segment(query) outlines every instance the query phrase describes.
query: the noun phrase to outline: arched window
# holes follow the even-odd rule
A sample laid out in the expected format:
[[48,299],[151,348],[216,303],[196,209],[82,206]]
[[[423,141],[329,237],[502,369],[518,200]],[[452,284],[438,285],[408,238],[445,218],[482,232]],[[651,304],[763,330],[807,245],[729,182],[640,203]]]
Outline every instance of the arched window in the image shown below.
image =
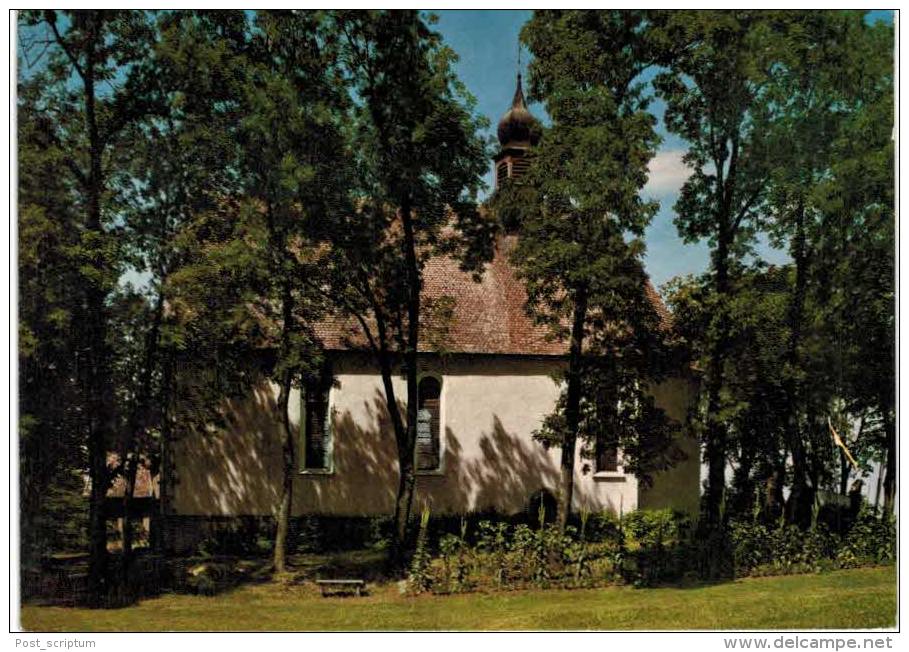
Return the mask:
[[331,453],[332,449],[329,404],[329,395],[332,384],[331,367],[326,364],[319,374],[308,375],[303,379],[302,396],[302,427],[304,440],[302,466],[302,471],[317,472],[330,472],[332,466]]
[[417,424],[416,459],[416,471],[434,471],[440,469],[440,435],[441,421],[440,408],[441,382],[437,377],[427,376],[420,380],[418,391],[419,402]]

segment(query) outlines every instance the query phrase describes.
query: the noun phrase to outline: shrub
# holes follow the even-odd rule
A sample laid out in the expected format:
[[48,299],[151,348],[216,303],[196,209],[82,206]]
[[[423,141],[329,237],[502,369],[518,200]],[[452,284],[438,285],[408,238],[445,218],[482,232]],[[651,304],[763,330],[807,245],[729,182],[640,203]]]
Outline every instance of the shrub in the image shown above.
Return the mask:
[[666,509],[664,510],[640,510],[629,513],[622,518],[621,537],[616,568],[620,570],[624,580],[637,586],[648,586],[661,582],[677,579],[683,575],[690,566],[690,549],[687,539],[690,527],[689,519],[685,515]]
[[478,550],[490,568],[496,587],[501,588],[507,585],[509,578],[508,547],[508,524],[503,522],[494,523],[488,520],[482,520],[478,526],[478,539],[477,546]]
[[831,568],[892,560],[895,554],[895,526],[892,519],[879,519],[871,512],[863,512],[843,541],[820,522],[805,531],[781,521],[773,528],[755,518],[730,522],[729,528],[693,531],[687,516],[667,510],[639,510],[619,517],[609,514],[582,514],[578,526],[568,526],[564,533],[541,517],[535,526],[483,519],[472,534],[464,517],[458,533],[441,533],[438,558],[430,557],[429,512],[423,513],[407,586],[410,593],[433,591],[448,593],[470,591],[480,588],[498,589],[561,586],[595,586],[619,581],[643,587],[692,576],[715,578],[736,575],[761,575],[818,572]]
[[439,544],[442,577],[435,584],[442,590],[452,593],[468,591],[475,585],[471,577],[471,569],[467,559],[471,556],[471,549],[467,541],[467,519],[462,519],[460,535],[447,534],[443,535]]
[[620,535],[621,525],[621,521],[619,517],[611,512],[599,512],[591,514],[588,518],[586,529],[586,539],[591,542],[617,542]]
[[782,520],[772,529],[757,521],[732,522],[730,530],[734,552],[735,575],[761,575],[818,572],[836,567],[849,567],[889,561],[895,558],[895,525],[892,518],[877,517],[872,510],[863,508],[843,540],[823,523],[817,523],[808,530],[801,530],[797,526],[785,524]]
[[669,511],[629,514],[627,520],[600,514],[582,514],[578,526],[569,525],[563,534],[554,524],[547,524],[542,509],[535,527],[523,522],[513,526],[507,522],[484,519],[478,523],[474,532],[469,531],[467,520],[462,518],[459,533],[442,533],[438,545],[438,556],[431,560],[429,553],[429,521],[422,522],[408,582],[408,592],[416,593],[428,590],[447,593],[470,591],[481,587],[495,589],[526,587],[576,586],[595,586],[620,580],[644,585],[678,576],[683,572],[685,558],[683,542],[688,521]]
[[415,551],[411,561],[410,572],[407,579],[407,588],[408,592],[416,594],[428,591],[432,585],[430,570],[431,558],[428,547],[428,529],[430,517],[430,511],[428,507],[423,510],[421,515],[420,524]]
[[764,523],[753,521],[733,521],[730,526],[733,551],[734,566],[736,574],[746,574],[753,569],[768,563],[772,557],[771,538],[770,533]]
[[865,505],[859,512],[854,523],[844,539],[842,544],[837,552],[836,559],[840,567],[852,567],[872,563],[889,562],[895,560],[896,527],[894,516],[886,515],[878,517],[873,509]]

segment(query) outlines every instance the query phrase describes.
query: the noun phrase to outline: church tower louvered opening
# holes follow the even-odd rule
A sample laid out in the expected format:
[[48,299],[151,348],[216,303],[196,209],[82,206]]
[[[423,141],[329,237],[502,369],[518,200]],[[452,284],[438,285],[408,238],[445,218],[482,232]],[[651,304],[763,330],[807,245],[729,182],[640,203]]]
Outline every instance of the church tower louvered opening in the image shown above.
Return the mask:
[[523,92],[521,75],[518,73],[516,89],[511,106],[502,117],[498,125],[497,133],[501,148],[494,158],[496,185],[496,189],[508,179],[519,177],[527,171],[529,164],[527,157],[528,150],[538,142],[540,131],[539,121],[528,110]]

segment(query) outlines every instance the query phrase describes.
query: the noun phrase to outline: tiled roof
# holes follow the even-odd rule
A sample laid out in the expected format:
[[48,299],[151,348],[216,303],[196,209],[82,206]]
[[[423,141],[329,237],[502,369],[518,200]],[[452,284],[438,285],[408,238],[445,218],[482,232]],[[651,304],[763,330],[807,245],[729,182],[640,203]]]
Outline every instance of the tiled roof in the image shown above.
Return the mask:
[[[567,343],[560,341],[553,341],[547,338],[549,330],[546,326],[536,325],[525,311],[526,291],[508,258],[516,243],[514,235],[500,238],[493,260],[487,265],[480,281],[476,282],[470,274],[461,270],[457,261],[449,257],[435,256],[425,264],[423,280],[423,300],[450,297],[454,300],[453,317],[444,340],[444,348],[451,353],[530,355],[558,356],[567,354]],[[354,320],[331,319],[317,325],[316,332],[328,350],[343,350],[363,348],[366,340],[358,323]],[[670,325],[670,314],[649,281],[645,289],[660,315],[665,328]],[[433,351],[437,349],[428,342],[421,340],[420,351]]]
[[[158,475],[152,476],[148,460],[142,455],[142,462],[137,469],[134,491],[134,497],[138,498],[143,497],[153,497],[158,495]],[[117,475],[107,493],[107,497],[122,497],[125,492],[126,483],[123,476]],[[107,457],[107,461],[108,467],[113,468],[119,464],[120,455],[115,452],[108,452]]]

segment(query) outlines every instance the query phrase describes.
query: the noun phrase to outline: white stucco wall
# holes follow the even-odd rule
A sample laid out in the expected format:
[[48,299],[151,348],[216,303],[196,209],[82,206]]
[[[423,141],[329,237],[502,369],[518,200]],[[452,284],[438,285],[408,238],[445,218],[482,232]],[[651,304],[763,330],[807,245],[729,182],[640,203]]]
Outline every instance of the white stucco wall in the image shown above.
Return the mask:
[[[442,430],[442,464],[439,473],[418,475],[414,509],[428,503],[436,514],[493,509],[508,513],[523,509],[532,493],[544,488],[557,493],[560,450],[547,451],[530,437],[544,415],[551,411],[560,391],[552,376],[558,360],[478,356],[451,356],[424,364],[422,370],[442,378],[441,412]],[[391,514],[398,480],[394,438],[385,407],[381,379],[367,358],[347,354],[334,363],[335,384],[330,393],[330,405],[333,434],[333,470],[329,473],[299,473],[295,485],[293,512],[356,516]],[[184,438],[174,449],[176,480],[172,492],[176,514],[215,515],[270,514],[277,504],[281,480],[281,434],[273,419],[276,390],[263,387],[250,400],[229,405],[230,423],[224,430]],[[637,508],[640,494],[649,507],[670,506],[688,509],[693,496],[696,511],[698,486],[696,442],[694,460],[659,478],[652,489],[643,491],[634,476],[594,477],[591,460],[576,458],[575,509],[626,511]],[[673,418],[684,418],[689,398],[685,382],[673,381],[654,392]],[[291,420],[299,425],[301,400],[296,392],[291,396]],[[407,399],[404,379],[395,377],[395,392],[400,403]]]

